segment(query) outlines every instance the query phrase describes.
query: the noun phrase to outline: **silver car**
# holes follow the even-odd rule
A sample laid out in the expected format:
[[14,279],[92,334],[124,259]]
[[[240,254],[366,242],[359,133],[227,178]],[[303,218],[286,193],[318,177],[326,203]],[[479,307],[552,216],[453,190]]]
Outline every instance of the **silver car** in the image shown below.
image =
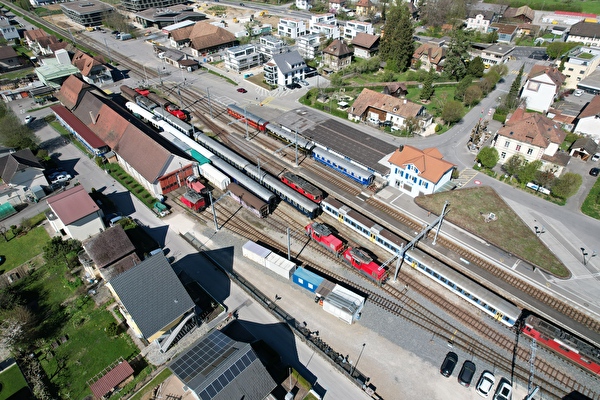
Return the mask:
[[476,386],[476,390],[477,394],[485,398],[487,398],[492,391],[495,384],[495,378],[493,374],[489,371],[483,371],[478,381]]

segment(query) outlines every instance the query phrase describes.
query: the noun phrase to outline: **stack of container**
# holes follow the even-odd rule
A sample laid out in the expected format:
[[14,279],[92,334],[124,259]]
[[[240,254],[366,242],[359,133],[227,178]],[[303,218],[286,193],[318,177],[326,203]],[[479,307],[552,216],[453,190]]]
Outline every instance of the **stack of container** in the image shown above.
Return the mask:
[[242,251],[243,255],[280,276],[284,277],[285,279],[290,280],[296,269],[296,264],[251,241],[249,241],[243,246]]

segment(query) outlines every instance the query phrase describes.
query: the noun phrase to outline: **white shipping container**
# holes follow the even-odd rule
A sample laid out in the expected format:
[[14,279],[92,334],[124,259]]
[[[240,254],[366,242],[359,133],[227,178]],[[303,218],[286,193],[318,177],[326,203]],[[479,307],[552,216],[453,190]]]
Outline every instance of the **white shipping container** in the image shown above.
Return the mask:
[[253,261],[264,267],[266,266],[266,258],[273,252],[251,241],[249,241],[243,245],[242,252],[244,257],[248,258]]
[[226,190],[227,186],[231,183],[230,178],[218,170],[210,164],[204,164],[199,166],[200,174],[205,177],[210,183],[217,187],[221,190]]
[[276,254],[270,253],[266,259],[266,263],[265,267],[270,270],[288,280],[290,280],[292,276],[296,269],[296,265],[292,262]]
[[346,323],[351,324],[363,308],[365,299],[362,297],[338,285],[336,285],[332,291],[323,299],[323,310],[337,317]]

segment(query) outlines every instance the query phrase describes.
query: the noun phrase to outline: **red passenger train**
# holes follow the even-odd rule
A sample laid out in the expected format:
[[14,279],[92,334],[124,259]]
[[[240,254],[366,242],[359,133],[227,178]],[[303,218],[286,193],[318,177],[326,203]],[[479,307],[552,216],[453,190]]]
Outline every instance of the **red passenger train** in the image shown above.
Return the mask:
[[280,180],[284,183],[311,200],[319,204],[323,199],[323,192],[315,186],[301,177],[290,172],[285,172],[280,176]]
[[266,131],[266,125],[270,122],[253,114],[249,112],[243,108],[238,106],[234,104],[230,104],[227,109],[228,114],[233,117],[245,123],[247,121],[248,125],[260,131]]
[[564,357],[572,361],[591,372],[600,375],[600,349],[588,343],[557,326],[534,315],[531,314],[523,319],[522,333],[533,338],[547,347]]
[[343,260],[351,265],[369,278],[379,283],[383,283],[387,277],[387,271],[381,266],[377,264],[361,249],[349,247],[343,254]]

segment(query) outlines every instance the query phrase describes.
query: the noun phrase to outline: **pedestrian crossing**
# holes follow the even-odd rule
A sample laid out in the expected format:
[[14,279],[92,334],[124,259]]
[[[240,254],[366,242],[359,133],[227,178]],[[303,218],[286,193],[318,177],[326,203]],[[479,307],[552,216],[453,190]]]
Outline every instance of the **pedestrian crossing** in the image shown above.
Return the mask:
[[519,70],[517,69],[513,70],[512,70],[508,73],[512,75],[517,75],[519,74]]

